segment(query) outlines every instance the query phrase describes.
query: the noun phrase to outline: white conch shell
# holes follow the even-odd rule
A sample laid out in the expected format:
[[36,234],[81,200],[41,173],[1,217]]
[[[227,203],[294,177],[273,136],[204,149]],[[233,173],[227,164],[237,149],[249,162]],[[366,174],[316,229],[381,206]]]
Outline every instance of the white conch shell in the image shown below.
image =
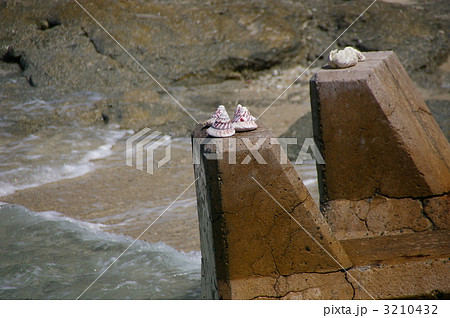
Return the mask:
[[204,122],[204,126],[208,127],[213,125],[213,124],[218,117],[219,117],[221,113],[226,112],[224,105],[220,105],[215,112],[211,117],[211,118]]
[[342,50],[332,50],[329,55],[329,66],[333,68],[345,68],[350,67],[355,65],[359,62],[364,61],[366,58],[361,52],[356,49],[352,47],[347,47]]
[[238,104],[232,121],[233,126],[236,131],[249,131],[258,128],[257,124],[256,123],[256,118],[251,115],[247,108],[243,106],[240,104]]
[[228,114],[225,109],[223,105],[219,106],[216,112],[213,116],[216,115],[218,116],[214,119],[214,122],[210,125],[212,126],[207,129],[207,132],[210,136],[215,137],[229,137],[235,134],[235,129],[234,129]]

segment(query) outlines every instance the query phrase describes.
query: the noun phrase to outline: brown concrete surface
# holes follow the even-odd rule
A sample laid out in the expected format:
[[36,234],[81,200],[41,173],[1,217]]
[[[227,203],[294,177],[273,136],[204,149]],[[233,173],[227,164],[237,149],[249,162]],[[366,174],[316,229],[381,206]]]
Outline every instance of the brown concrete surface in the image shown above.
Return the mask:
[[[416,232],[341,240],[335,241],[326,224],[302,187],[301,179],[290,172],[289,164],[276,164],[279,153],[278,145],[266,141],[258,152],[272,165],[258,165],[254,158],[247,164],[230,165],[227,150],[223,154],[223,160],[205,160],[196,166],[197,190],[202,250],[202,279],[203,297],[208,298],[235,299],[347,299],[440,298],[450,294],[450,263],[450,232],[445,230],[422,231],[419,224]],[[372,212],[375,219],[385,211],[400,219],[408,216],[395,214],[397,210],[412,210],[421,213],[423,209],[416,200],[408,199],[393,200],[379,196],[369,202],[353,201],[356,216],[369,220]],[[313,232],[314,222],[322,223],[318,238],[327,248],[331,247],[337,257],[346,258],[346,264],[352,264],[346,272],[332,263],[331,257],[321,254],[299,226],[263,191],[246,178],[254,176],[304,227]],[[241,163],[249,152],[242,144],[242,139],[249,137],[254,145],[257,138],[272,136],[266,129],[261,128],[256,131],[238,134],[236,163]],[[441,199],[429,198],[423,206],[435,209],[448,202],[443,196]],[[210,154],[214,152],[213,146],[207,145],[200,149],[202,154]],[[198,126],[193,136],[206,137],[205,130]],[[225,150],[229,148],[230,139],[222,139]],[[429,219],[424,217],[425,229],[433,225]],[[377,222],[390,223],[389,219],[380,217]],[[325,238],[319,238],[325,232]]]
[[418,233],[406,234],[391,236],[384,236],[369,238],[355,239],[340,241],[355,266],[389,264],[396,264],[404,262],[419,261],[424,259],[445,258],[450,256],[450,231],[430,231]]
[[393,52],[365,52],[367,59],[353,67],[345,69],[321,69],[310,80],[314,135],[326,163],[318,167],[321,208],[333,232],[339,240],[386,235],[394,235],[449,228],[449,218],[450,206],[448,194],[450,190],[450,146],[414,85]]
[[432,221],[434,226],[438,229],[445,229],[450,230],[450,194],[438,197],[428,198],[423,201],[424,207],[424,214]]
[[432,298],[432,299],[447,298],[450,294],[450,281],[448,278],[450,275],[450,262],[448,256],[445,258],[433,259],[429,259],[418,262],[408,262],[396,264],[392,264],[371,266],[363,266],[350,269],[348,275],[353,277],[365,288],[363,289],[349,276],[349,281],[355,289],[355,293],[353,299],[371,299],[366,290],[376,299],[389,299],[404,298],[409,299]]
[[348,269],[348,273],[341,271],[326,273],[302,273],[285,276],[280,276],[276,278],[267,276],[233,280],[232,289],[240,292],[232,298],[246,299],[373,299],[391,299],[396,298],[417,299],[421,298],[432,299],[446,298],[450,293],[450,264],[449,260],[450,252],[450,231],[429,231],[420,233],[347,240],[341,241],[342,245],[353,263],[353,267]]
[[[231,299],[251,298],[265,294],[255,283],[250,291],[251,282],[260,277],[276,278],[301,273],[322,273],[339,271],[341,268],[330,256],[331,255],[347,269],[351,264],[342,247],[332,234],[325,220],[290,162],[280,164],[280,146],[269,139],[274,137],[271,132],[263,127],[255,131],[237,134],[230,138],[219,139],[224,143],[223,160],[207,160],[204,155],[214,153],[214,145],[201,145],[201,164],[195,166],[196,177],[200,178],[197,182],[197,191],[202,255],[213,263],[204,263],[204,277],[217,276],[218,298]],[[246,138],[254,145],[259,141],[264,141],[258,151],[267,164],[258,163],[244,144]],[[230,164],[228,146],[236,140],[236,164]],[[205,130],[199,125],[192,136],[199,138],[207,137]],[[278,201],[282,208],[260,187],[256,181],[260,182],[262,186]],[[330,254],[329,255],[306,233],[305,228]],[[247,165],[243,163],[248,154],[251,159]],[[301,225],[296,223],[283,208],[291,214]]]
[[393,199],[378,195],[373,198],[355,201],[350,200],[340,199],[329,201],[322,205],[322,209],[327,221],[336,237],[340,240],[356,238],[419,232],[434,229],[445,229],[448,224],[448,206],[444,208],[445,199],[449,196],[442,196],[428,199],[428,205],[424,208],[423,200],[406,198],[400,199]]
[[320,145],[326,164],[320,172],[319,181],[324,201],[339,199],[361,200],[379,194],[389,197],[402,198],[441,195],[450,191],[450,146],[414,85],[393,52],[366,52],[367,60],[347,69],[323,69],[317,72],[310,81],[312,106],[315,138]]

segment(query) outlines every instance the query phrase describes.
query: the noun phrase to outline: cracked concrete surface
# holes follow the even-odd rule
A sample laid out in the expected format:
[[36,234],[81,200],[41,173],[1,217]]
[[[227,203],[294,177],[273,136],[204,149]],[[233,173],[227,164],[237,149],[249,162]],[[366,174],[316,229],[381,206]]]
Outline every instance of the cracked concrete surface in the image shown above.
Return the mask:
[[[399,199],[389,198],[379,195],[372,198],[356,201],[341,199],[329,201],[322,206],[322,210],[333,232],[339,240],[386,235],[393,235],[443,229],[448,229],[450,226],[448,215],[449,209],[449,195],[447,194],[442,196],[438,196],[426,199],[427,205],[422,204],[423,199],[415,199],[407,198]],[[432,220],[435,219],[436,223]]]
[[393,52],[366,52],[367,60],[347,69],[334,70],[324,69],[317,72],[311,80],[312,105],[314,132],[315,137],[320,146],[326,165],[321,167],[319,173],[322,202],[339,199],[360,200],[380,195],[390,198],[421,198],[444,194],[450,192],[450,146],[417,90]]
[[[197,183],[198,196],[209,200],[206,204],[203,199],[198,201],[200,216],[210,212],[212,240],[203,240],[201,244],[210,244],[213,240],[219,294],[221,298],[246,299],[262,296],[267,297],[295,297],[287,290],[274,287],[278,280],[279,287],[284,278],[300,273],[307,274],[336,272],[343,269],[317,243],[318,241],[344,268],[349,268],[351,263],[342,247],[333,235],[323,216],[293,167],[290,163],[280,164],[280,154],[282,150],[279,144],[271,144],[272,133],[261,126],[257,131],[236,134],[236,164],[229,164],[228,151],[224,150],[223,160],[203,160],[200,168],[195,166],[196,174],[203,174],[206,179],[206,184]],[[240,164],[249,153],[241,138],[249,138],[253,144],[257,138],[267,138],[258,151],[268,164],[260,164],[254,158],[247,164]],[[296,289],[297,297],[306,292],[310,293],[320,285],[305,285]],[[199,126],[194,133],[195,138],[206,137],[204,129]],[[204,145],[200,150],[205,153],[213,151],[212,145]],[[228,139],[224,139],[224,149],[230,149],[227,145]],[[305,230],[315,238],[316,242],[307,234]],[[261,182],[262,188],[252,178]],[[276,199],[275,202],[265,191]],[[292,218],[301,224],[303,229]]]

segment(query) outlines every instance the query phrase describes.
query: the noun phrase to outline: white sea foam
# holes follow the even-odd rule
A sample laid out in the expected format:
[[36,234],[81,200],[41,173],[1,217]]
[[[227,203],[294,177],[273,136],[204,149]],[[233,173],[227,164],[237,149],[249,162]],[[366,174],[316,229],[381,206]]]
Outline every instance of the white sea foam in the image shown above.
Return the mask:
[[[0,299],[75,299],[106,269],[105,274],[83,295],[83,299],[198,299],[200,290],[200,271],[201,257],[199,252],[182,253],[163,243],[150,243],[139,240],[135,242],[133,238],[122,235],[104,232],[94,224],[69,218],[57,212],[50,211],[41,213],[35,213],[21,206],[9,204],[0,207],[0,239],[4,245],[0,252],[0,272],[4,273],[0,278]],[[117,259],[113,266],[108,267]]]
[[88,173],[96,168],[95,160],[106,158],[112,154],[112,148],[118,140],[124,137],[129,132],[124,130],[113,130],[105,128],[85,127],[65,127],[67,128],[48,129],[39,135],[33,134],[0,147],[0,197],[28,188],[64,179],[77,177]]

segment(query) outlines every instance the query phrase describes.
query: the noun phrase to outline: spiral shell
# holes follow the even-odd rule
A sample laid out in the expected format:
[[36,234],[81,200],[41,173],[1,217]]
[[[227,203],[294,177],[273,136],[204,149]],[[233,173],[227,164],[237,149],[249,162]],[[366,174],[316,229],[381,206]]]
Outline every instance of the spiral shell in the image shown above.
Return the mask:
[[210,136],[223,138],[224,137],[229,137],[235,134],[235,129],[234,129],[228,114],[226,110],[222,104],[217,110],[210,120],[214,119],[211,125],[207,130],[207,132]]
[[216,119],[224,112],[226,112],[224,105],[220,105],[214,113],[208,120],[204,122],[204,126],[208,127],[212,126]]
[[247,108],[243,106],[240,104],[238,104],[235,113],[233,117],[232,123],[236,131],[249,131],[258,128],[257,124],[256,123],[256,118],[251,115]]

